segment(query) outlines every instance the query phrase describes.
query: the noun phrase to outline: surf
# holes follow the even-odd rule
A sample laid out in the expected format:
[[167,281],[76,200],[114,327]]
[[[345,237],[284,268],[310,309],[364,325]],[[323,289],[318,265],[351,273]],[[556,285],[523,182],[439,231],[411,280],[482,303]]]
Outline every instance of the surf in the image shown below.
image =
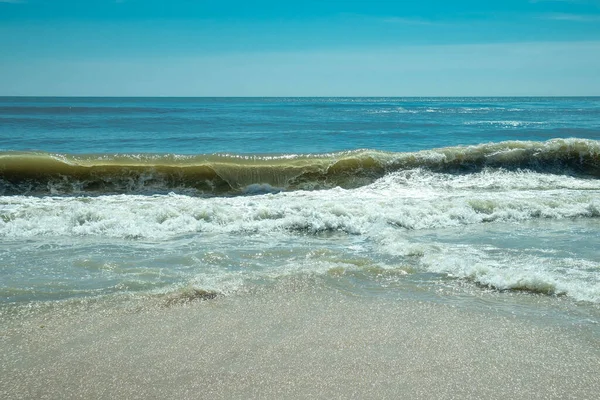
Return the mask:
[[267,192],[328,189],[336,187],[350,189],[368,185],[393,172],[419,168],[439,173],[468,174],[488,169],[525,170],[543,173],[581,176],[595,179],[600,178],[600,141],[573,138],[568,139],[555,139],[543,142],[525,141],[508,141],[467,146],[456,146],[411,152],[390,152],[366,149],[320,154],[268,154],[264,155],[216,154],[183,155],[169,154],[77,154],[5,151],[0,153],[0,195],[36,195],[162,194],[171,192],[201,196],[231,196]]

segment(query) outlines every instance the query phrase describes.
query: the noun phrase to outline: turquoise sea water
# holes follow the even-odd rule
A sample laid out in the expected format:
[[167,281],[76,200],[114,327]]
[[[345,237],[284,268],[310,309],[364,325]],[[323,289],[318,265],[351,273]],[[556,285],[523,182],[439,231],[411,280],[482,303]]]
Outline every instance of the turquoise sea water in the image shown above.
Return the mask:
[[35,306],[61,307],[81,300],[104,301],[115,305],[133,299],[184,299],[248,293],[286,281],[364,296],[407,297],[464,305],[485,303],[507,311],[555,313],[561,318],[597,323],[600,289],[600,98],[26,98],[0,98],[0,310],[11,313]]
[[242,154],[299,154],[322,153],[365,148],[397,152],[407,152],[435,148],[512,140],[544,141],[549,139],[571,137],[598,140],[600,125],[600,97],[590,98],[5,98],[0,98],[2,150],[39,150],[62,153],[154,153],[193,154],[229,153]]

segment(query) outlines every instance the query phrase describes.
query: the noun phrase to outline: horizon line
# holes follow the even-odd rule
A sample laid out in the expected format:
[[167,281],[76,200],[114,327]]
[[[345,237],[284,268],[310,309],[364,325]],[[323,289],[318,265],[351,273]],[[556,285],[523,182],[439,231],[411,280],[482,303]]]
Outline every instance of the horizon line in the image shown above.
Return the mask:
[[537,95],[533,94],[531,95],[394,95],[390,96],[382,95],[368,95],[364,96],[356,95],[344,96],[336,95],[326,96],[322,95],[310,96],[296,96],[292,95],[288,96],[211,96],[207,95],[201,96],[193,96],[185,95],[181,96],[173,95],[128,95],[124,96],[116,95],[0,95],[0,98],[108,98],[180,98],[184,98],[195,99],[207,98],[215,99],[219,98],[224,99],[245,98],[249,99],[254,98],[325,98],[568,98],[589,98],[600,97],[600,94],[588,95]]

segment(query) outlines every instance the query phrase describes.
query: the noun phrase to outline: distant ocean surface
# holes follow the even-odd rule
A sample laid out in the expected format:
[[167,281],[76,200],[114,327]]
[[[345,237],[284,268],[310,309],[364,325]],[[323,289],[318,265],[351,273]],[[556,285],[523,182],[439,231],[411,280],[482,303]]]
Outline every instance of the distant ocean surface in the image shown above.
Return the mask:
[[465,306],[484,304],[507,312],[555,314],[557,319],[597,324],[600,304],[600,98],[0,98],[0,313],[15,316],[33,308],[55,309],[73,304],[100,302],[116,307],[127,302],[182,302],[254,292],[287,282],[291,290],[298,285],[348,293],[354,296],[419,299]]

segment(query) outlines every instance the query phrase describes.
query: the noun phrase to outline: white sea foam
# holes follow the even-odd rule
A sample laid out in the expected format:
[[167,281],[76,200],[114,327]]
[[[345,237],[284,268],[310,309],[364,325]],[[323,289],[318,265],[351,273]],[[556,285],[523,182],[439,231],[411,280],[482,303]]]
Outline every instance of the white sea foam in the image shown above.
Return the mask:
[[466,125],[485,125],[498,126],[504,128],[514,128],[526,126],[532,126],[543,125],[546,123],[539,121],[530,121],[508,120],[492,120],[488,121],[484,120],[485,121],[467,121],[463,123]]
[[[565,294],[579,300],[600,302],[599,263],[570,256],[553,257],[527,253],[515,253],[475,246],[443,243],[433,237],[426,240],[418,239],[445,229],[493,226],[495,222],[512,224],[544,220],[555,221],[567,219],[586,220],[600,217],[600,181],[525,171],[486,170],[473,174],[453,175],[415,169],[390,174],[370,185],[354,189],[333,188],[329,190],[285,192],[222,198],[201,198],[175,194],[147,196],[135,195],[118,195],[91,197],[44,197],[10,196],[0,197],[0,235],[4,240],[16,242],[32,237],[115,238],[170,241],[183,235],[209,239],[213,235],[256,237],[263,241],[292,242],[300,235],[337,232],[348,237],[355,237],[375,248],[374,259],[383,260],[385,254],[407,258],[423,270],[466,279],[498,289],[520,289],[560,295]],[[238,288],[245,280],[309,272],[322,274],[333,268],[356,268],[350,262],[322,259],[302,260],[283,258],[264,269],[254,267],[242,273],[224,270],[196,277],[201,288],[225,292]],[[257,193],[276,191],[272,186],[264,186],[248,189]],[[385,261],[381,268],[398,268],[393,262]]]
[[[96,235],[114,237],[162,238],[185,233],[203,232],[342,231],[354,234],[363,234],[388,225],[410,229],[425,229],[500,221],[521,221],[542,218],[587,218],[600,216],[600,181],[528,172],[486,171],[470,175],[438,174],[420,170],[413,170],[391,174],[365,187],[349,190],[339,188],[323,191],[302,191],[231,198],[199,198],[173,194],[149,196],[124,195],[89,197],[46,197],[42,198],[18,196],[0,198],[0,235],[6,238],[13,238],[43,235]],[[276,187],[260,187],[248,189],[258,193],[277,191]]]
[[401,107],[392,107],[390,108],[384,108],[376,110],[370,110],[366,112],[369,114],[417,114],[419,111],[412,109],[408,109]]
[[579,301],[600,303],[600,264],[596,247],[598,233],[596,225],[592,223],[587,231],[580,229],[581,224],[573,221],[565,226],[555,221],[554,226],[542,228],[539,224],[498,227],[496,230],[473,226],[463,230],[452,229],[434,234],[426,231],[421,234],[401,235],[389,228],[381,233],[377,242],[377,252],[410,259],[417,269],[445,275],[451,278],[465,279],[474,283],[497,290],[516,290],[560,296],[565,295]]
[[486,286],[501,290],[523,290],[555,295],[567,295],[577,300],[600,303],[600,263],[596,261],[568,258],[544,257],[512,253],[507,251],[499,251],[495,248],[481,249],[467,246],[453,247],[448,246],[437,252],[427,252],[422,259],[428,271],[443,273],[460,278],[465,278]]

